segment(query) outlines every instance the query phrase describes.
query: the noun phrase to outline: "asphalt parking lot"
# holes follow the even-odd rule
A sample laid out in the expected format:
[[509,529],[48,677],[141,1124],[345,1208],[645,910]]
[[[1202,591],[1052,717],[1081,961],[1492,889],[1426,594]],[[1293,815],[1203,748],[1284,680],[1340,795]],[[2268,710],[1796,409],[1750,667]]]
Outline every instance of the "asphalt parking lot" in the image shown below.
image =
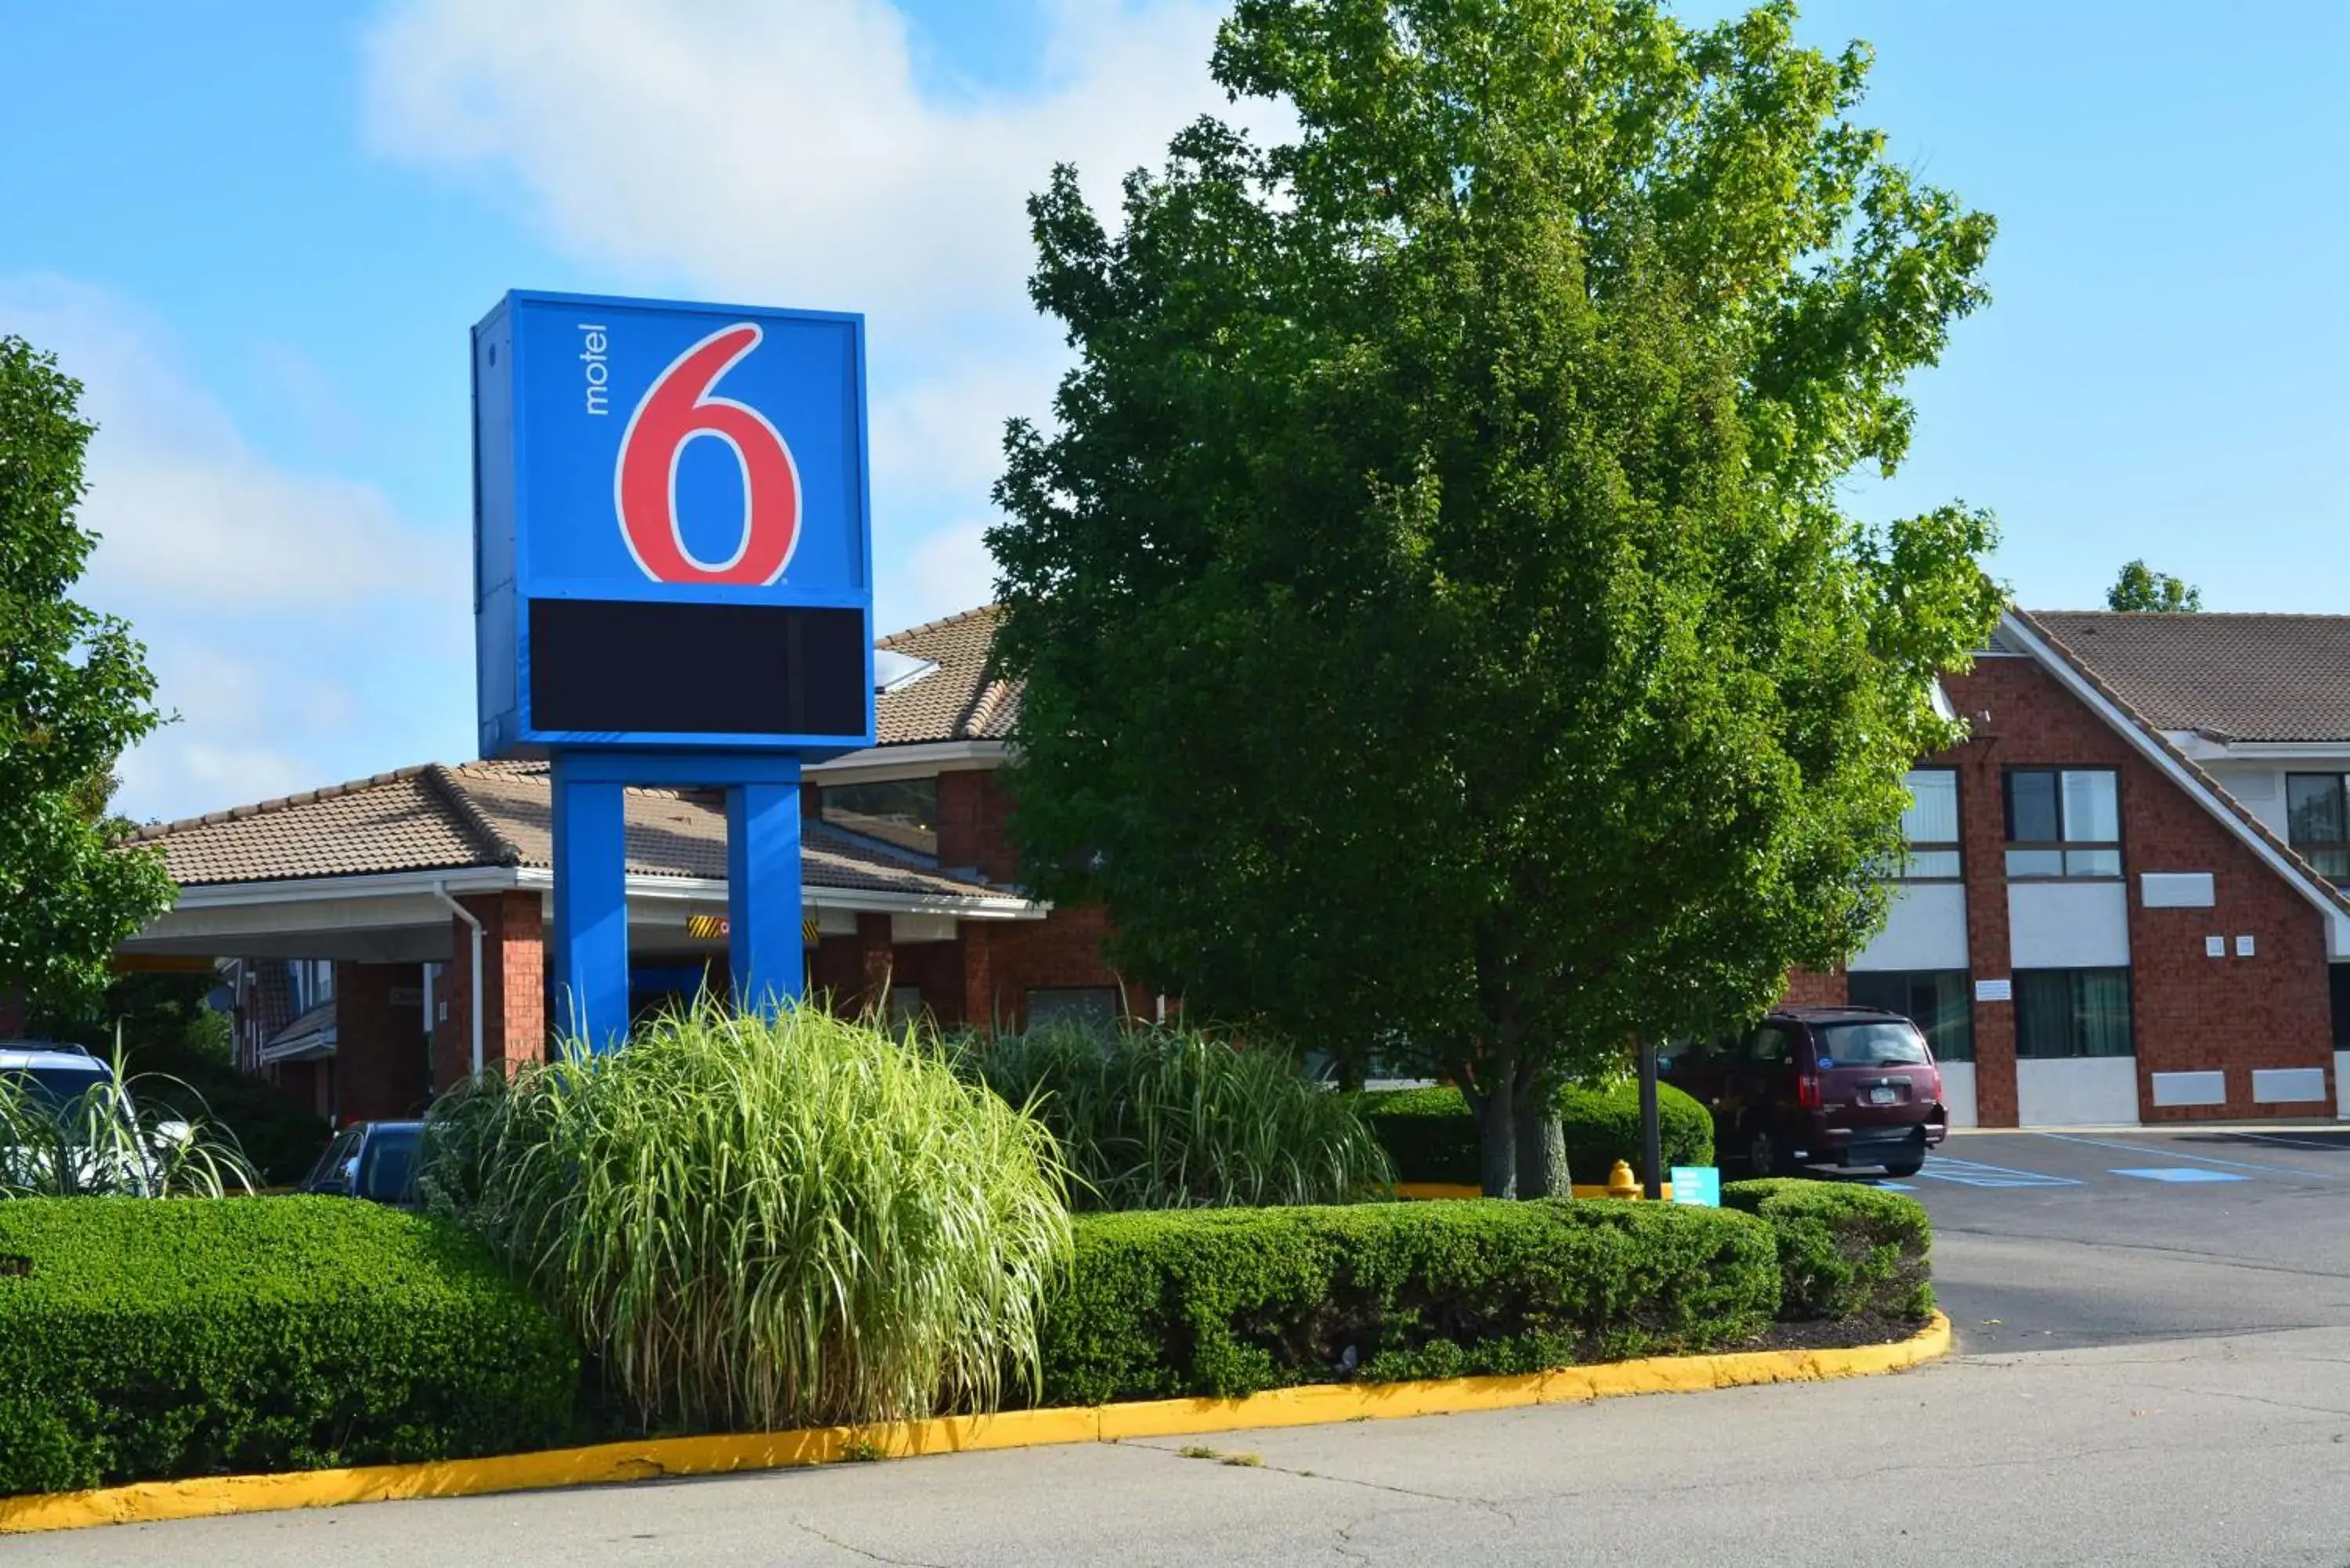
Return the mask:
[[1918,1176],[1895,1184],[1926,1204],[1936,1224],[1936,1289],[1967,1353],[2102,1345],[2178,1337],[2350,1324],[2350,1129],[2297,1127],[2251,1131],[2209,1129],[1955,1134]]
[[972,1455],[679,1481],[98,1530],[7,1542],[0,1562],[81,1565],[203,1559],[267,1568],[333,1563],[566,1568],[590,1563],[979,1568],[1342,1563],[1513,1566],[1873,1563],[1897,1568],[2055,1563],[2132,1568],[2292,1564],[2342,1568],[2350,1553],[2350,1130],[1962,1134],[1903,1188],[1927,1204],[1937,1221],[1937,1288],[1960,1334],[1958,1356],[1898,1376],[1424,1418]]

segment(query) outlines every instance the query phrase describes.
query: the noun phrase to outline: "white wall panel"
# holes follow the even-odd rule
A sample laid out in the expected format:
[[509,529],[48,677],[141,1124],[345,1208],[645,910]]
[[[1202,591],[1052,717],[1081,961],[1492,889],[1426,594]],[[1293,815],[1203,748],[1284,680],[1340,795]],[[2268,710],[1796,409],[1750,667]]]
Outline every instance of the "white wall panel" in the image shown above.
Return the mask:
[[1970,968],[1964,886],[1953,883],[1920,883],[1898,886],[1893,892],[1887,925],[1848,968],[1856,971],[1946,971]]
[[2122,882],[2012,882],[2008,888],[2012,969],[2124,967],[2130,963],[2127,925],[2127,885]]
[[2321,1102],[2325,1098],[2325,1073],[2321,1067],[2289,1069],[2257,1069],[2252,1073],[2254,1102],[2263,1104]]
[[2155,1073],[2149,1076],[2152,1103],[2160,1106],[2224,1106],[2227,1096],[2225,1070],[2206,1071]]
[[2131,1057],[2019,1059],[2016,1064],[2020,1125],[2026,1127],[2084,1127],[2129,1125],[2138,1121],[2137,1058]]
[[1954,1128],[1969,1128],[1976,1126],[1976,1070],[1973,1063],[1944,1063],[1939,1064],[1943,1085],[1942,1101],[1949,1113],[1949,1125]]

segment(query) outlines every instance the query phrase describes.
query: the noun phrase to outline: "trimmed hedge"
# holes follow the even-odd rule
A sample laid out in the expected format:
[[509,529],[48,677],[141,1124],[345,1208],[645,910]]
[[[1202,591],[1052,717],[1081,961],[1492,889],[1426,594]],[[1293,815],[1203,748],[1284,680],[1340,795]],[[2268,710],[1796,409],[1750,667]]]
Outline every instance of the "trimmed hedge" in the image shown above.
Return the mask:
[[[1366,1091],[1359,1096],[1364,1113],[1395,1168],[1399,1182],[1480,1183],[1478,1124],[1471,1108],[1457,1087]],[[1570,1085],[1557,1097],[1570,1169],[1577,1183],[1603,1184],[1614,1163],[1621,1158],[1638,1170],[1641,1159],[1638,1084],[1628,1082],[1603,1090]],[[1660,1138],[1665,1165],[1711,1165],[1715,1157],[1711,1115],[1697,1100],[1669,1085],[1659,1085]]]
[[1077,1217],[1070,1282],[1046,1303],[1042,1345],[1043,1403],[1051,1406],[1178,1397],[1228,1397],[1302,1384],[1526,1372],[1644,1355],[1708,1351],[1750,1340],[1768,1328],[1779,1302],[1776,1255],[1768,1228],[1745,1215],[1689,1207],[1612,1201],[1471,1201],[1307,1209],[1152,1211]]
[[124,1481],[467,1456],[546,1446],[568,1438],[579,1385],[579,1351],[566,1331],[471,1238],[441,1223],[362,1201],[299,1197],[232,1199],[26,1199],[0,1202],[0,1494],[80,1489]]
[[1934,1310],[1930,1272],[1931,1226],[1924,1207],[1898,1194],[1845,1183],[1783,1178],[1733,1182],[1723,1186],[1722,1203],[1729,1209],[1756,1215],[1769,1225],[1774,1238],[1782,1277],[1780,1316],[1789,1321],[1873,1316],[1921,1324]]

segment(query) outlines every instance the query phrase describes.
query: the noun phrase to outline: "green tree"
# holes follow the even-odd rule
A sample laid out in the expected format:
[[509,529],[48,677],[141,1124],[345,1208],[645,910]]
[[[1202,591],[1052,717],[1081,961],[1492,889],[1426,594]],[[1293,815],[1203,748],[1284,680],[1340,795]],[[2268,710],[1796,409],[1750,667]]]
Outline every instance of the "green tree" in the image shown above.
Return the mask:
[[1030,203],[1039,258],[1031,290],[1077,350],[1049,432],[1012,424],[996,529],[1006,669],[1025,680],[1014,832],[1046,892],[1107,902],[1121,961],[1195,1009],[1315,1040],[1410,1051],[1461,1082],[1478,1109],[1486,1189],[1555,1188],[1540,1111],[1558,1080],[1618,1070],[1637,1040],[1705,1033],[1768,1005],[1790,970],[1848,955],[1883,919],[1877,868],[1898,850],[1904,770],[1958,732],[1933,713],[1930,681],[1988,636],[1999,597],[1977,563],[1993,537],[1988,516],[1956,506],[1877,529],[1840,511],[1836,482],[1864,462],[1892,472],[1913,423],[1899,384],[1985,296],[1977,278],[1993,223],[1887,161],[1879,133],[1851,122],[1869,57],[1796,47],[1788,5],[1690,30],[1641,0],[1243,0],[1222,31],[1212,69],[1232,93],[1286,101],[1297,139],[1269,149],[1210,119],[1180,134],[1161,173],[1129,176],[1116,234],[1090,211],[1067,167]]
[[2134,559],[2122,567],[2107,595],[2108,609],[2123,612],[2188,613],[2201,611],[2202,602],[2199,587],[2191,587],[2177,576],[2152,571],[2143,559]]
[[20,337],[0,337],[0,993],[14,989],[36,1006],[66,1007],[92,997],[104,986],[113,948],[171,902],[173,888],[157,855],[117,848],[120,825],[103,815],[116,759],[160,722],[142,649],[121,620],[88,610],[68,597],[97,540],[74,515],[85,490],[84,458],[93,427],[78,416],[81,387]]

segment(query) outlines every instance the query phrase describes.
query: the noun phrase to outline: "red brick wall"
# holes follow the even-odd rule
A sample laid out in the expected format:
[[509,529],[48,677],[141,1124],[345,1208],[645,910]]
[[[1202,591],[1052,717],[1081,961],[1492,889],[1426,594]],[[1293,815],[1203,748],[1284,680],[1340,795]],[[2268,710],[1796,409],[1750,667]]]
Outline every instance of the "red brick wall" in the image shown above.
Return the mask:
[[[1937,761],[1960,768],[1970,957],[1976,980],[2010,976],[2002,775],[2009,766],[2114,765],[2119,775],[2142,1117],[2147,1120],[2310,1114],[2311,1106],[2257,1106],[2250,1099],[2253,1067],[2331,1067],[2324,928],[2317,911],[2203,806],[2140,756],[2134,747],[2032,660],[1993,658],[1944,682],[1955,704],[1975,725],[1970,742]],[[1979,1121],[1987,1127],[2015,1124],[2014,1012],[2010,1003],[1977,1003],[1974,1008]],[[2147,1074],[2226,1068],[2230,1098],[2225,1106],[2158,1109],[2151,1104]],[[2143,909],[2138,877],[2147,871],[2211,872],[2218,901],[2210,910]],[[2206,935],[2225,935],[2230,956],[2216,961],[2203,956]],[[2254,936],[2258,956],[2243,961],[2232,956],[2238,934]]]
[[947,867],[975,867],[991,881],[1015,883],[1019,880],[1018,860],[1010,839],[1011,794],[992,769],[943,772],[938,778],[940,863]]
[[[1025,1024],[1025,994],[1030,988],[1121,986],[1120,977],[1103,957],[1102,945],[1110,929],[1106,911],[1098,907],[1057,909],[1045,920],[991,923],[989,938],[991,1013],[1003,1027],[1019,1028]],[[1123,999],[1129,1015],[1146,1019],[1153,1015],[1154,998],[1137,988],[1127,988]]]
[[1842,1005],[1849,1002],[1848,983],[1845,971],[1839,969],[1825,975],[1800,969],[1790,973],[1783,1002],[1786,1005]]
[[[544,1059],[547,1039],[546,957],[539,895],[532,890],[466,897],[459,900],[484,923],[484,1064],[511,1072],[522,1064]],[[443,1090],[469,1074],[471,1044],[471,930],[464,921],[451,916],[452,953],[436,1000],[446,999],[446,1016],[437,1018],[433,1030],[433,1084]]]
[[[337,1040],[335,1082],[338,1116],[345,1120],[397,1118],[417,1114],[432,1091],[431,1063],[421,1006],[422,965],[346,962],[335,964]],[[405,994],[395,1002],[395,989]]]

